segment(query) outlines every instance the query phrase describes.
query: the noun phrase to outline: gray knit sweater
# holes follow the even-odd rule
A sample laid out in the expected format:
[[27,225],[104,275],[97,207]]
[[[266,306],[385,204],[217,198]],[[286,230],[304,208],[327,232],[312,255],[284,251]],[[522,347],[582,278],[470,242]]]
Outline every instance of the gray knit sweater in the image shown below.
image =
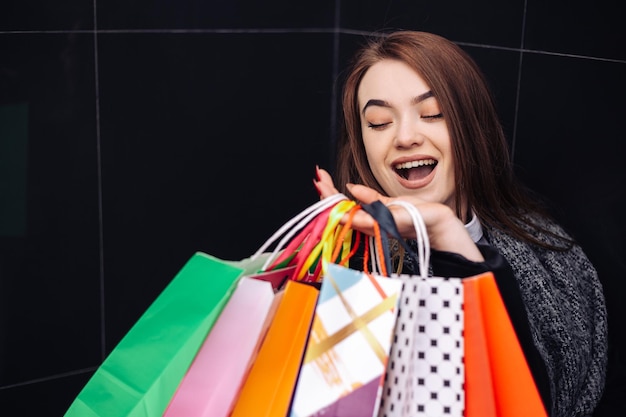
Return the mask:
[[[527,312],[534,342],[545,363],[550,381],[552,404],[551,417],[591,416],[604,390],[607,356],[607,314],[602,287],[595,269],[580,247],[576,246],[565,252],[552,251],[522,242],[499,230],[491,228],[484,228],[486,238],[510,264],[516,276]],[[560,235],[567,236],[560,226],[545,220],[535,220],[539,225]],[[534,232],[541,240],[555,244],[560,244],[554,237]]]

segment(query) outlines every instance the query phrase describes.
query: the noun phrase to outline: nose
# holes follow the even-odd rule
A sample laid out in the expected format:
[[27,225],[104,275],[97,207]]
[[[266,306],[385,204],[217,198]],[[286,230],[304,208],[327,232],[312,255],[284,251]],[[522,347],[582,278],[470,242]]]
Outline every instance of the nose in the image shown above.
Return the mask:
[[420,130],[418,121],[411,117],[404,117],[398,121],[395,139],[396,146],[402,148],[409,148],[423,144],[424,140],[424,136]]

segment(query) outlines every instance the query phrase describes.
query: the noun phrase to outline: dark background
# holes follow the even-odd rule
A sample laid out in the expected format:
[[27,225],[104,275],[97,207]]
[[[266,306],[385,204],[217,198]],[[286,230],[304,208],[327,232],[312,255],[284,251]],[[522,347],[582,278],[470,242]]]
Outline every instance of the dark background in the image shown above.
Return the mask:
[[19,416],[61,416],[97,367],[191,255],[200,250],[228,260],[250,256],[282,224],[318,198],[312,183],[315,165],[332,168],[337,119],[337,83],[350,55],[369,31],[399,28],[432,31],[457,42],[479,62],[492,86],[521,177],[550,201],[559,220],[580,242],[598,270],[606,292],[610,324],[610,360],[607,389],[596,416],[625,415],[625,350],[626,230],[626,162],[624,123],[626,116],[626,16],[618,0],[409,1],[109,0],[2,0],[0,8],[0,413],[13,409]]

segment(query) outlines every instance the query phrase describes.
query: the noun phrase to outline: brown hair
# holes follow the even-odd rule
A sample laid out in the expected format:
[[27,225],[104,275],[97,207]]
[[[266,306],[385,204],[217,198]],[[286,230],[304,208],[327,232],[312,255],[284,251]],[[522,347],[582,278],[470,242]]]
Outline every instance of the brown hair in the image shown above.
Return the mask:
[[386,194],[375,178],[369,166],[362,138],[357,92],[363,76],[373,64],[385,59],[401,60],[419,73],[436,97],[446,121],[452,145],[455,170],[455,186],[458,194],[456,211],[459,218],[463,198],[484,224],[504,230],[517,238],[549,248],[555,248],[538,240],[520,225],[527,224],[534,226],[525,214],[532,213],[546,214],[539,204],[515,178],[506,139],[498,117],[494,100],[483,74],[474,61],[459,46],[440,36],[425,32],[400,31],[370,38],[367,43],[356,55],[344,84],[343,93],[343,129],[338,145],[338,155],[335,175],[340,191],[349,196],[345,183],[361,183]]

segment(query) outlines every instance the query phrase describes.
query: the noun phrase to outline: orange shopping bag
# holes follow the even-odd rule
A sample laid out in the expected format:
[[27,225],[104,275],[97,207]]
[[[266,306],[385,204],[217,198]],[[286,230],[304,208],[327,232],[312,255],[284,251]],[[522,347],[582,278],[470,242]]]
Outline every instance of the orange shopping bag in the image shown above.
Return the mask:
[[277,416],[284,417],[288,411],[300,367],[308,336],[319,291],[315,285],[291,280],[286,283],[279,306],[254,363],[242,387],[232,413],[231,417],[264,417]]
[[[483,274],[463,279],[464,299],[465,355],[466,377],[466,417],[499,417],[548,416],[503,301],[492,273],[488,272]],[[493,386],[493,390],[485,389]]]

